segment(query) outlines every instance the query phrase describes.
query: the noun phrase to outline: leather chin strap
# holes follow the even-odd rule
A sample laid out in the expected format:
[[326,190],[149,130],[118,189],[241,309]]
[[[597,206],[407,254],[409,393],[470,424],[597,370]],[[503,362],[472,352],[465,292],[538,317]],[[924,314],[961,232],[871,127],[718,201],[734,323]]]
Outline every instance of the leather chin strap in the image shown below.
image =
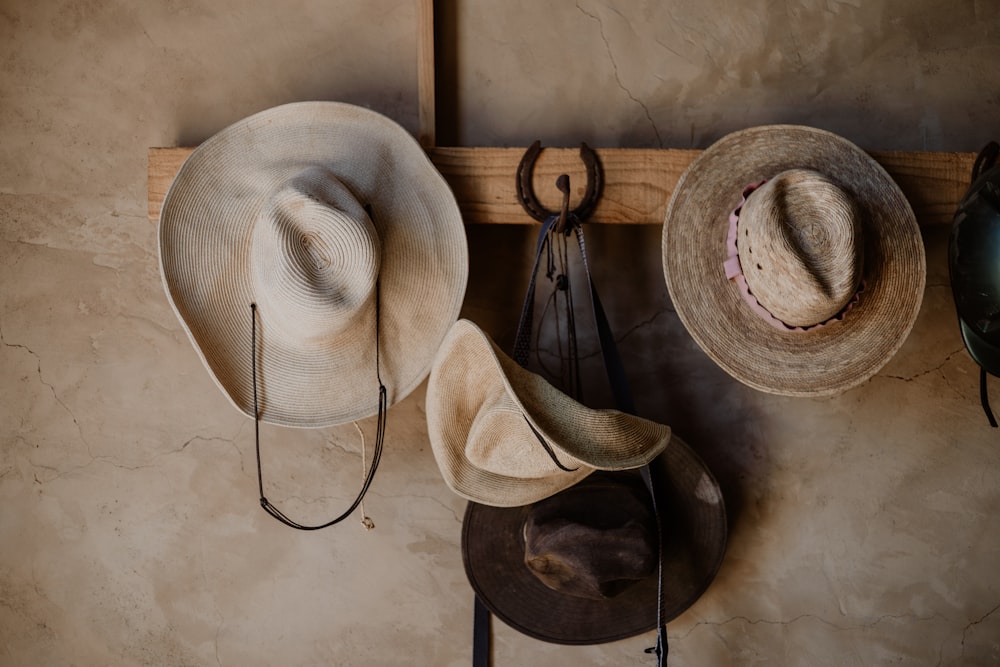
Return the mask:
[[[372,462],[365,477],[362,487],[353,502],[344,512],[335,518],[321,524],[311,525],[301,524],[291,519],[267,499],[264,489],[260,451],[260,414],[258,405],[257,378],[257,358],[256,331],[257,309],[256,304],[251,304],[252,330],[252,372],[255,430],[255,443],[260,505],[271,516],[286,526],[303,531],[313,531],[323,529],[347,519],[361,503],[372,482],[382,454],[386,422],[387,400],[387,390],[381,380],[378,365],[378,314],[379,310],[378,285],[376,285],[376,376],[379,386],[377,429]],[[371,520],[366,518],[362,523],[368,527]]]
[[[578,218],[570,213],[565,234],[575,233],[593,307],[593,315],[598,333],[604,366],[618,410],[635,415],[634,401],[614,337],[590,273],[582,227]],[[552,234],[561,233],[555,231],[560,216],[552,216],[543,223],[536,246],[536,254],[515,340],[513,359],[522,366],[526,366],[529,358],[535,296],[536,277],[543,252],[550,247]],[[657,644],[644,651],[656,654],[658,667],[666,665],[668,645],[663,609],[663,540],[656,487],[655,472],[648,464],[638,470],[649,492],[657,528],[658,565],[657,570]],[[473,652],[473,667],[490,667],[490,612],[477,596],[474,603]],[[564,277],[564,288],[569,292],[568,277]],[[573,345],[571,349],[575,357],[576,349]]]
[[[312,525],[301,524],[291,519],[267,499],[264,489],[260,451],[260,412],[258,402],[257,361],[258,353],[256,339],[258,313],[256,304],[251,302],[251,342],[253,397],[253,402],[255,425],[255,444],[260,504],[264,511],[286,526],[303,531],[314,531],[326,528],[345,520],[360,505],[372,482],[382,454],[386,426],[387,400],[387,390],[380,376],[379,358],[380,320],[380,283],[376,279],[375,288],[375,377],[378,384],[378,397],[377,428],[372,461],[359,492],[350,506],[341,514],[335,518],[320,524]],[[365,515],[361,521],[367,530],[373,528],[375,524]],[[365,204],[363,209],[372,220],[374,216],[371,205]],[[364,457],[364,441],[362,432],[362,460]]]
[[990,407],[988,389],[987,374],[985,367],[980,367],[980,394],[981,404],[985,414],[991,427],[995,428],[999,427],[997,421]]

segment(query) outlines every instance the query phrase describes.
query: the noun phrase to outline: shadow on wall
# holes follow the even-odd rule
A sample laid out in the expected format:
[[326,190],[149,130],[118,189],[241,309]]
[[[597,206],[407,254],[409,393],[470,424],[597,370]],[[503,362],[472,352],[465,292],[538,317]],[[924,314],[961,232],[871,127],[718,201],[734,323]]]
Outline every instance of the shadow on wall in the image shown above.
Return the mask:
[[602,296],[632,386],[639,414],[672,427],[707,463],[722,486],[732,533],[739,525],[746,499],[756,494],[750,485],[767,479],[770,463],[765,440],[767,420],[757,407],[758,392],[746,387],[721,370],[694,342],[676,315],[666,289],[660,246],[662,229],[659,225],[592,225],[587,229],[592,270],[601,287]]
[[[770,462],[763,442],[766,424],[756,409],[751,390],[721,371],[694,343],[674,313],[663,281],[659,225],[586,225],[588,260],[617,342],[640,416],[671,426],[707,463],[723,489],[731,532],[738,526],[746,499],[754,494],[748,485],[766,479]],[[534,225],[468,225],[470,275],[462,316],[479,323],[507,353],[511,351],[530,272],[538,227]],[[578,263],[571,261],[570,281],[574,289],[584,403],[592,407],[613,407],[613,401],[601,358],[585,282]],[[561,381],[548,371],[560,366],[552,315],[542,316],[544,303],[554,288],[541,269],[536,296],[536,324],[539,346],[529,366],[558,387]]]

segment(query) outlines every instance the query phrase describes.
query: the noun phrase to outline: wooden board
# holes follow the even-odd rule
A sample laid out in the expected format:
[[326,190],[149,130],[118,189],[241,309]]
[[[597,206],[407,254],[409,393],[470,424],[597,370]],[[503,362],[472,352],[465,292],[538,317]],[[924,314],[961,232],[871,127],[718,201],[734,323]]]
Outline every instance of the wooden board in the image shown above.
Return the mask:
[[419,130],[418,137],[420,144],[426,148],[434,146],[436,142],[435,89],[434,40],[434,0],[418,0],[417,62]]
[[[598,149],[605,176],[604,194],[590,222],[628,224],[662,224],[669,200],[681,174],[700,151],[672,149]],[[477,148],[428,148],[428,155],[453,189],[466,224],[525,224],[533,222],[518,205],[515,190],[515,172],[525,148]],[[975,153],[923,152],[871,152],[873,156],[897,182],[911,203],[921,225],[949,224],[959,200],[968,187]],[[534,179],[536,193],[543,204],[555,210],[562,198],[554,186],[558,174],[570,175],[572,192],[571,207],[580,199],[586,185],[584,168],[577,149],[549,148],[542,151],[535,168]],[[163,199],[174,176],[193,148],[150,148],[148,158],[148,213],[151,221],[157,221]]]

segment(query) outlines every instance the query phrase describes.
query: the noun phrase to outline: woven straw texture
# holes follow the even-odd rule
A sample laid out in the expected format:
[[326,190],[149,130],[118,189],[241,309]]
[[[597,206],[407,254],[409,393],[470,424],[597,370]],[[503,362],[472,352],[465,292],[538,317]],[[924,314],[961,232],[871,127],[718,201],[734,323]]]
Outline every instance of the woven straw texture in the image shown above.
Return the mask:
[[[516,630],[541,640],[564,644],[595,644],[618,640],[657,628],[657,584],[655,572],[615,596],[602,601],[569,595],[547,588],[526,566],[523,526],[531,507],[499,508],[470,502],[463,521],[462,549],[467,576],[477,595],[494,614]],[[724,504],[719,486],[703,462],[682,440],[674,436],[665,451],[651,463],[660,480],[661,525],[664,532],[663,578],[664,622],[671,621],[691,606],[709,586],[722,562],[727,542],[727,524]]]
[[[560,391],[536,374],[524,369],[502,352],[478,326],[467,320],[458,320],[447,335],[431,371],[426,400],[429,439],[444,481],[460,496],[484,504],[509,507],[536,502],[578,482],[596,469],[621,470],[643,466],[668,446],[671,432],[669,427],[615,410],[587,408]],[[558,468],[530,428],[534,427],[552,449],[561,465],[574,471],[570,472]]]
[[[889,175],[865,152],[839,136],[813,128],[781,125],[752,128],[728,135],[704,151],[683,174],[668,207],[661,241],[665,280],[678,316],[694,340],[717,364],[741,382],[762,391],[793,396],[834,395],[862,383],[879,370],[901,346],[912,327],[920,307],[925,282],[926,266],[921,236],[910,205]],[[723,267],[729,214],[739,202],[745,186],[790,169],[809,169],[819,172],[836,185],[856,204],[863,234],[863,294],[842,322],[805,332],[781,332],[757,316],[742,299],[735,284],[727,280]],[[759,262],[765,250],[754,247],[754,260]]]
[[781,321],[792,327],[805,327],[823,322],[835,316],[853,297],[861,281],[863,238],[857,208],[844,191],[817,172],[797,169],[784,171],[753,192],[739,213],[739,235],[737,243],[741,265],[751,292],[760,304]]
[[250,303],[258,304],[258,383],[261,420],[288,426],[317,427],[343,423],[374,415],[378,408],[378,383],[376,375],[376,281],[380,298],[379,370],[391,404],[407,396],[426,376],[442,338],[459,314],[469,272],[464,226],[451,190],[413,138],[398,124],[370,110],[335,102],[305,102],[276,107],[238,122],[204,142],[181,167],[164,200],[159,229],[160,268],[168,297],[212,377],[239,410],[253,416]]

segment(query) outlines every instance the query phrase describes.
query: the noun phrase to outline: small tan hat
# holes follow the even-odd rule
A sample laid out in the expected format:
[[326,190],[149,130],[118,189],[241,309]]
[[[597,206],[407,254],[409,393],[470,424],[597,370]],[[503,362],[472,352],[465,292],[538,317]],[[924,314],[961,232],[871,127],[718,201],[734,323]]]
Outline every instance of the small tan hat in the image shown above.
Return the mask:
[[416,141],[398,124],[371,110],[335,102],[302,102],[269,109],[227,127],[197,148],[180,169],[166,196],[160,217],[159,246],[162,277],[170,302],[214,380],[238,409],[253,417],[252,304],[257,306],[257,365],[261,420],[288,426],[317,427],[348,422],[375,414],[379,407],[379,375],[387,390],[388,405],[402,399],[426,377],[440,342],[458,315],[467,282],[468,264],[465,230],[454,195]]
[[431,371],[426,400],[428,431],[433,452],[447,485],[460,496],[483,504],[500,507],[513,507],[539,501],[573,485],[597,469],[610,470],[635,469],[649,462],[665,449],[672,438],[670,427],[615,410],[588,408],[572,399],[535,374],[521,367],[498,348],[484,331],[468,320],[458,320],[446,336]]
[[663,229],[662,251],[665,282],[679,318],[700,347],[729,374],[747,385],[766,392],[794,396],[834,395],[860,384],[876,373],[899,349],[914,324],[922,300],[926,270],[922,239],[912,208],[894,181],[874,159],[850,142],[834,134],[810,127],[780,125],[751,128],[725,136],[702,153],[682,175],[669,205]]

